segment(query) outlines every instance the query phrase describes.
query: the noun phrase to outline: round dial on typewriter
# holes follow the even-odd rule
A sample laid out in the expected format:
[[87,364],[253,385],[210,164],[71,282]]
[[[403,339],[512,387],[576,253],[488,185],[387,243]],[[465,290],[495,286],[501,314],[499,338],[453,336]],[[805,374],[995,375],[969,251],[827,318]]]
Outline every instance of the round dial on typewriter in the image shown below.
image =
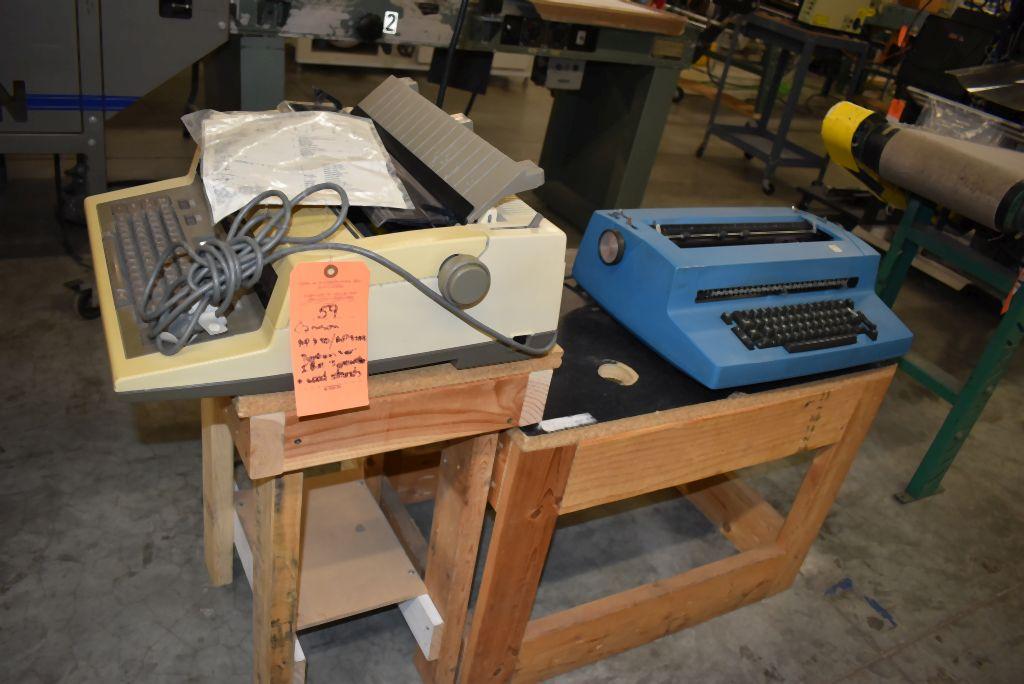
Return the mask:
[[624,254],[625,248],[625,243],[623,238],[619,231],[612,229],[607,229],[599,236],[598,245],[599,256],[604,264],[609,265],[613,265],[620,262]]

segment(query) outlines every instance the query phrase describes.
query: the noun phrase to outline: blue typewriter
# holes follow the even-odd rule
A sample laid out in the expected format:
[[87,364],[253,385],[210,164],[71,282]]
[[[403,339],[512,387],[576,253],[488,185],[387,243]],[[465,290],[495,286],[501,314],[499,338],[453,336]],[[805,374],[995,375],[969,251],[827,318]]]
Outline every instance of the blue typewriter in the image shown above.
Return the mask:
[[911,345],[912,333],[873,292],[879,256],[870,246],[840,227],[808,213],[786,208],[706,208],[698,209],[646,209],[595,212],[580,245],[572,276],[603,308],[668,361],[710,388],[724,388],[778,380],[868,364],[904,355]]

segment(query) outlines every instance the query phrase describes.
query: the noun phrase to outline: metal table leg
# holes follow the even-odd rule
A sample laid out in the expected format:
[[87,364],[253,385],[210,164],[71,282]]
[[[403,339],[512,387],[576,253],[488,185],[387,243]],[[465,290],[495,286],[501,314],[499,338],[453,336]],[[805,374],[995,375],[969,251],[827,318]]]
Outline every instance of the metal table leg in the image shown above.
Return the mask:
[[988,343],[982,355],[967,381],[957,396],[952,408],[905,490],[896,496],[899,501],[908,503],[940,492],[942,481],[1002,377],[1005,373],[1013,356],[1024,337],[1024,296],[1018,294]]
[[[951,376],[929,362],[909,356],[900,361],[901,370],[928,389],[953,405],[905,490],[896,495],[897,500],[907,503],[939,493],[942,481],[1009,364],[1024,335],[1024,296],[1015,296],[962,389],[957,388]],[[995,286],[1000,279],[974,255],[960,255],[930,238],[920,230],[929,227],[933,209],[917,198],[910,197],[907,209],[893,238],[891,247],[880,265],[876,289],[884,303],[892,306],[923,240],[929,250],[971,275]]]
[[708,123],[702,140],[695,153],[698,159],[703,156],[714,125],[724,92],[724,88],[726,83],[728,74],[738,47],[739,28],[733,27],[730,35],[731,39],[730,46],[725,58],[714,101],[713,101]]
[[910,231],[915,225],[929,225],[933,210],[918,199],[913,197],[908,200],[908,206],[894,235],[889,249],[879,267],[875,290],[887,306],[892,306],[905,279],[913,260],[916,256],[919,248],[916,243],[908,239]]
[[[779,123],[772,145],[770,156],[766,164],[762,181],[762,190],[767,194],[772,194],[774,190],[773,178],[775,170],[779,164],[786,144],[789,129],[798,104],[801,91],[814,51],[814,44],[806,43],[803,47],[796,68],[793,81]],[[766,127],[769,111],[762,118],[762,125]]]
[[759,86],[757,103],[755,109],[759,115],[758,128],[766,131],[775,107],[782,81],[787,70],[791,57],[789,52],[775,46],[765,45],[764,73]]

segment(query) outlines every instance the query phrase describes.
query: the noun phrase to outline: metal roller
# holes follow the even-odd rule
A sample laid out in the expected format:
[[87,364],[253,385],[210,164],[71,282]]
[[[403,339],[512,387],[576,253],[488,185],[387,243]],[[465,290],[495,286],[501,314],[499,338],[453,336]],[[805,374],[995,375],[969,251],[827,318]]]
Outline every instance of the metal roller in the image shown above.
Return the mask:
[[992,229],[1010,234],[1024,233],[1024,154],[1009,149],[997,148],[945,137],[910,126],[890,123],[884,116],[848,102],[840,102],[831,108],[823,121],[822,135],[831,159],[853,173],[881,198],[897,207],[906,204],[901,191],[906,191],[940,205]]

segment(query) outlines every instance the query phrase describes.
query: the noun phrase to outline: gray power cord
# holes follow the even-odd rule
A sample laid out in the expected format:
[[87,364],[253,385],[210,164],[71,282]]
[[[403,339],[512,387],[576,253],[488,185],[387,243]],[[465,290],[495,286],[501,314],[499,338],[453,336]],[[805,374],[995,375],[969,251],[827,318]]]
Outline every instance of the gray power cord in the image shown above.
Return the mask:
[[[279,190],[267,190],[254,197],[235,216],[224,240],[213,237],[194,248],[186,242],[176,241],[161,255],[147,282],[137,313],[160,352],[166,355],[176,354],[192,339],[201,314],[211,305],[219,316],[225,315],[240,290],[252,288],[258,281],[264,267],[290,255],[307,251],[332,250],[353,253],[377,263],[398,275],[435,303],[463,322],[513,350],[529,356],[543,356],[555,346],[556,339],[541,347],[532,347],[516,341],[485,324],[448,301],[398,264],[375,252],[355,245],[323,242],[340,228],[346,219],[350,204],[346,192],[336,183],[322,183],[309,187],[290,199]],[[324,232],[310,237],[288,237],[293,208],[310,195],[321,190],[336,192],[342,201],[335,220]],[[158,299],[153,296],[168,264],[180,256],[186,256],[193,262],[183,274],[164,288]],[[273,196],[281,202],[280,208],[250,215],[254,208]],[[175,325],[178,335],[170,330],[182,315],[187,315],[183,330],[180,324]]]

